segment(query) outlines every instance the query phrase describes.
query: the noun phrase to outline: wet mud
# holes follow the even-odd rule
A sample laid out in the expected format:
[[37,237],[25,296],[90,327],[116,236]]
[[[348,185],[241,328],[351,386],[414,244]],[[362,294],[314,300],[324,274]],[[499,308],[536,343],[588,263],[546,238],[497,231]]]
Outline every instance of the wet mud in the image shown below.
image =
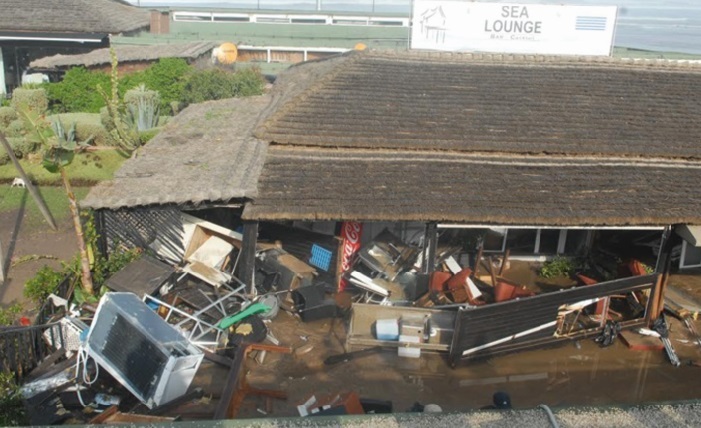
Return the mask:
[[[415,402],[439,404],[444,411],[465,411],[490,405],[494,392],[503,391],[510,395],[514,408],[530,408],[544,403],[552,407],[581,406],[630,405],[647,403],[684,401],[701,398],[698,380],[701,375],[701,367],[689,365],[689,361],[701,361],[701,348],[694,342],[683,324],[670,318],[672,342],[682,362],[682,367],[672,367],[663,351],[632,351],[617,339],[612,346],[602,348],[591,339],[568,343],[554,347],[499,356],[479,361],[464,362],[454,369],[449,368],[446,354],[422,352],[421,358],[399,358],[396,349],[387,349],[337,365],[325,366],[323,362],[327,356],[343,352],[346,327],[342,320],[303,323],[287,313],[281,312],[271,329],[283,345],[291,346],[295,351],[292,355],[267,355],[262,365],[251,358],[247,362],[248,380],[253,386],[287,391],[288,401],[274,400],[270,416],[297,416],[296,405],[306,401],[311,395],[322,396],[355,390],[362,398],[392,400],[395,412],[407,412]],[[239,417],[261,417],[266,404],[262,397],[247,397],[239,412]]]

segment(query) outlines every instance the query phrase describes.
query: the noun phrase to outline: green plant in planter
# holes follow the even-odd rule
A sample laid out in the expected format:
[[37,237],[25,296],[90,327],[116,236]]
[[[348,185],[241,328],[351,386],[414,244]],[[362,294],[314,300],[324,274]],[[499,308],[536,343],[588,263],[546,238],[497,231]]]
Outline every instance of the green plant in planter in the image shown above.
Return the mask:
[[551,278],[559,276],[571,276],[577,269],[577,265],[572,259],[564,257],[558,256],[553,259],[545,262],[539,271],[539,275],[544,278]]

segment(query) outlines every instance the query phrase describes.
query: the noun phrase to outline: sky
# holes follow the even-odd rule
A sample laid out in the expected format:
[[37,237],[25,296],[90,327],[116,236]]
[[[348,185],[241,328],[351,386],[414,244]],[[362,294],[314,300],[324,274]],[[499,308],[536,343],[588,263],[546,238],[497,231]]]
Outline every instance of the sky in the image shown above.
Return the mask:
[[[614,5],[619,7],[617,25],[614,44],[618,46],[640,49],[701,54],[701,0],[577,0],[569,2],[544,0],[542,1],[523,1],[519,3],[544,4],[600,5]],[[135,4],[140,3],[141,6],[178,7],[232,7],[247,8],[316,10],[318,0],[237,0],[233,1],[217,0],[126,0]],[[374,9],[377,12],[399,13],[408,14],[411,8],[411,0],[319,0],[323,11],[347,11],[370,12]],[[491,0],[496,3],[517,3],[513,1]]]

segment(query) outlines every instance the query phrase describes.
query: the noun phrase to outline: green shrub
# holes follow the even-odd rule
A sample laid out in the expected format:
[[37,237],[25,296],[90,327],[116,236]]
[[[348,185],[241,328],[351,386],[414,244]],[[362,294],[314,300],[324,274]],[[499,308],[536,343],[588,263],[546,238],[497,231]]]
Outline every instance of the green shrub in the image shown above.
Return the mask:
[[235,73],[231,73],[220,69],[211,69],[196,71],[190,74],[187,79],[183,93],[183,101],[188,104],[204,102],[204,101],[230,98],[240,96],[244,96],[257,95],[263,92],[265,81],[263,77],[257,69],[253,68],[242,70]]
[[105,129],[109,131],[110,130],[115,128],[115,124],[113,119],[108,110],[107,107],[102,107],[99,112],[100,116],[101,123]]
[[113,145],[110,135],[102,124],[86,123],[76,123],[76,137],[78,142],[85,142],[92,138],[92,144],[99,146],[109,146]]
[[8,164],[10,161],[9,153],[8,155],[5,150],[1,150],[3,151],[0,151],[0,166]]
[[160,95],[157,91],[148,89],[145,84],[141,84],[134,88],[127,90],[124,96],[124,103],[127,105],[138,105],[139,103],[144,101],[148,103],[160,104]]
[[24,123],[21,119],[17,119],[10,122],[5,130],[6,136],[9,138],[21,138],[24,133]]
[[149,88],[160,93],[160,103],[161,111],[170,113],[171,103],[181,101],[186,77],[191,68],[183,58],[162,58],[156,63],[144,71],[143,82]]
[[33,278],[26,282],[24,290],[24,296],[39,305],[41,305],[50,294],[56,291],[61,282],[66,277],[64,273],[57,271],[46,265],[44,265],[36,274]]
[[14,374],[9,372],[0,372],[0,426],[19,426],[28,425],[25,410],[22,401],[22,396],[18,384],[16,383]]
[[101,122],[101,115],[94,113],[68,113],[46,117],[51,121],[57,119],[61,120],[64,124],[71,123],[75,123],[76,140],[79,142],[86,142],[92,137],[92,143],[96,145],[112,145],[109,134]]
[[22,313],[23,309],[22,304],[18,303],[12,305],[7,308],[0,308],[0,327],[5,326],[12,326],[18,317],[18,315]]
[[160,97],[157,91],[148,90],[143,83],[136,88],[130,90],[125,94],[124,101],[127,110],[129,121],[139,131],[144,131],[155,127],[158,125],[160,109]]
[[47,91],[48,97],[54,112],[76,112],[99,113],[101,107],[105,105],[104,99],[96,90],[98,85],[109,92],[111,86],[109,75],[102,72],[93,71],[89,71],[82,67],[72,67],[64,76],[62,81],[54,83],[44,84]]
[[13,91],[11,105],[17,112],[21,109],[29,109],[37,113],[42,114],[47,110],[49,103],[46,90],[43,88],[32,89],[18,88]]
[[145,144],[158,134],[162,129],[162,127],[156,127],[142,131],[139,132],[139,136],[142,144]]
[[0,107],[0,128],[5,129],[13,121],[19,118],[16,111],[12,107],[8,107],[2,106],[4,107]]
[[24,138],[7,138],[14,153],[17,158],[25,158],[28,154],[36,152],[40,149],[40,144],[32,141],[28,141]]
[[539,271],[539,275],[544,278],[551,278],[559,276],[571,276],[578,268],[577,263],[573,259],[564,257],[557,256],[553,259],[545,262]]

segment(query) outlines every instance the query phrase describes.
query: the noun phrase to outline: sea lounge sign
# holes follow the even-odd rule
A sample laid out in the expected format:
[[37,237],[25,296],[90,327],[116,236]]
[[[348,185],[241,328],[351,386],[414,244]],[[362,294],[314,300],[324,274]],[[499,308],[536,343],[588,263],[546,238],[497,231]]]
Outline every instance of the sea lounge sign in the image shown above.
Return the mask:
[[489,52],[560,55],[610,55],[612,46],[617,12],[617,6],[577,6],[530,4],[473,2],[442,0],[415,0],[412,19],[411,48],[450,51]]

